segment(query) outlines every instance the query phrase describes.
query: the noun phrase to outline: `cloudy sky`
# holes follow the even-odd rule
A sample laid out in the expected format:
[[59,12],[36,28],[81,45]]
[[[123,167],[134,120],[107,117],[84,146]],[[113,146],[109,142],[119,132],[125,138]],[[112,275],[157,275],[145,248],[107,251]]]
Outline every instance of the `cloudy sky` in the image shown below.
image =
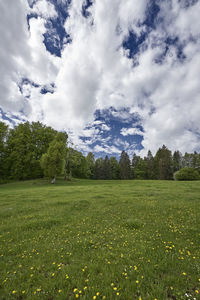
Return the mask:
[[97,156],[108,154],[118,156],[123,148],[131,155],[135,151],[143,156],[149,148],[153,153],[164,144],[172,150],[178,149],[183,152],[200,151],[200,1],[195,0],[56,0],[0,0],[0,120],[12,125],[24,121],[40,121],[59,130],[66,130],[75,147],[85,153],[92,150]]

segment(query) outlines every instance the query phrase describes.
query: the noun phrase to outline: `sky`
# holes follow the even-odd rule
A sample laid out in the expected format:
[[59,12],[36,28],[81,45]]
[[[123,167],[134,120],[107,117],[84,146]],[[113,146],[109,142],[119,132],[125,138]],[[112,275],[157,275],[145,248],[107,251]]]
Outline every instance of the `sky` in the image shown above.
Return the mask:
[[131,156],[134,152],[144,157],[149,149],[154,154],[164,144],[172,151],[179,150],[183,153],[196,151],[200,153],[200,1],[196,0],[55,0],[0,0],[0,120],[11,126],[27,121],[39,121],[60,131],[64,130],[68,133],[70,142],[74,148],[86,154],[91,151],[98,157],[108,155],[118,157],[123,149]]

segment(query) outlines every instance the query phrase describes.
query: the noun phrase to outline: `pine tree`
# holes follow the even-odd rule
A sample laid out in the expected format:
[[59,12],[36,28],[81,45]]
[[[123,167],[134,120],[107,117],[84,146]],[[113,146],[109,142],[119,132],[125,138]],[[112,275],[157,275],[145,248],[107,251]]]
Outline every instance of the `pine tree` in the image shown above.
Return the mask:
[[182,165],[182,155],[179,151],[175,151],[172,158],[173,160],[173,173],[176,172],[181,169]]
[[110,162],[110,161],[107,155],[105,156],[107,157],[105,157],[103,166],[104,176],[103,175],[104,179],[112,179],[111,167]]
[[146,158],[147,174],[147,179],[155,179],[156,175],[155,177],[154,162],[154,158],[150,150],[149,150]]
[[167,149],[167,148],[164,144],[161,149],[160,147],[156,154],[155,159],[155,167],[157,179],[165,180],[169,180],[173,178],[173,163],[172,158],[171,151]]
[[120,178],[123,179],[130,179],[131,172],[130,161],[128,154],[124,151],[122,151],[120,158],[119,164],[120,168]]
[[111,157],[110,160],[111,171],[111,175],[112,179],[119,179],[120,177],[120,172],[119,163],[115,157]]

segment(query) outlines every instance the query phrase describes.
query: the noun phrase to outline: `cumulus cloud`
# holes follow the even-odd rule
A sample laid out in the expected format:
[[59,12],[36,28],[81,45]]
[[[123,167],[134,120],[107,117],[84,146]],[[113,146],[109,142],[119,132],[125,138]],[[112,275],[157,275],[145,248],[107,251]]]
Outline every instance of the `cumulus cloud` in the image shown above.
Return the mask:
[[132,135],[139,135],[143,136],[144,133],[139,129],[135,127],[133,128],[122,128],[120,132],[121,134],[121,135],[125,136]]
[[37,15],[47,19],[50,18],[56,18],[58,16],[56,11],[54,5],[53,5],[49,2],[46,0],[38,0],[33,6],[32,12],[37,14]]
[[[90,8],[88,18],[84,17],[82,13],[82,0],[73,0],[68,9],[68,15],[64,27],[72,42],[66,43],[61,52],[60,58],[49,53],[44,44],[44,36],[47,20],[58,16],[53,4],[47,0],[40,0],[35,3],[29,0],[30,8],[25,0],[14,1],[8,0],[0,2],[1,22],[0,30],[1,36],[0,61],[1,68],[0,73],[1,78],[0,89],[0,106],[4,111],[23,112],[25,116],[31,120],[40,120],[58,129],[71,130],[74,141],[83,146],[80,137],[100,138],[100,133],[86,127],[94,121],[94,111],[114,107],[113,116],[120,119],[125,123],[131,124],[131,128],[122,128],[121,132],[122,136],[135,135],[143,135],[143,154],[150,148],[154,153],[163,143],[173,150],[190,151],[199,150],[200,134],[199,116],[200,112],[200,86],[199,82],[200,74],[200,20],[198,14],[200,10],[200,2],[198,1],[188,7],[185,0],[159,1],[160,10],[155,21],[155,28],[147,28],[144,22],[151,0],[114,0],[95,0]],[[141,44],[133,58],[129,58],[122,46],[123,42],[128,39],[130,31],[134,33],[137,39],[141,34],[146,32],[146,40]],[[41,94],[41,86],[50,86],[53,82],[54,86],[51,93]],[[143,128],[143,132],[136,128],[137,122],[133,124],[132,118],[134,114]],[[31,12],[37,13],[38,17],[30,19],[28,28],[26,17]],[[99,130],[110,132],[108,124],[99,123]],[[25,86],[20,86],[23,78],[29,78],[29,84]],[[114,153],[117,149],[110,150],[105,145],[104,150]],[[84,147],[90,150],[89,143]],[[96,147],[94,151],[99,152],[100,148]],[[124,107],[128,109],[123,111]]]

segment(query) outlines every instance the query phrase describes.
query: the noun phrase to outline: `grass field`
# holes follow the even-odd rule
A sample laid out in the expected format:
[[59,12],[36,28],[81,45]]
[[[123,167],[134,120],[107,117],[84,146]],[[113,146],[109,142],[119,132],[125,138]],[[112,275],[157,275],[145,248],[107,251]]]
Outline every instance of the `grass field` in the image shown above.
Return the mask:
[[30,181],[0,185],[0,300],[17,299],[46,299],[50,300],[59,299],[119,299],[123,300],[146,299],[158,300],[173,299],[200,299],[200,182],[138,181],[100,181],[78,180],[70,182],[58,181],[54,186],[43,180]]

